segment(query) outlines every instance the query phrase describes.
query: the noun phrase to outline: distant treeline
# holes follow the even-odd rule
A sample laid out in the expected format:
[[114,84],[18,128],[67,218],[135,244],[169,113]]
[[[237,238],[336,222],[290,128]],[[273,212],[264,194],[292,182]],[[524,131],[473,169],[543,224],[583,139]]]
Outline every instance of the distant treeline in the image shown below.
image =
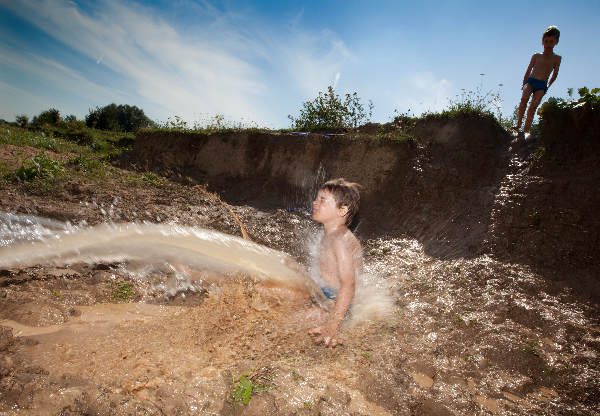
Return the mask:
[[57,126],[61,124],[84,124],[88,127],[103,130],[122,132],[134,132],[141,128],[155,127],[155,123],[146,116],[143,110],[136,106],[124,105],[118,105],[113,103],[106,106],[90,109],[84,120],[77,120],[76,115],[68,115],[62,118],[58,109],[51,108],[42,112],[31,120],[25,115],[21,114],[16,117],[16,123],[22,127],[26,127],[41,128],[48,125],[53,126]]

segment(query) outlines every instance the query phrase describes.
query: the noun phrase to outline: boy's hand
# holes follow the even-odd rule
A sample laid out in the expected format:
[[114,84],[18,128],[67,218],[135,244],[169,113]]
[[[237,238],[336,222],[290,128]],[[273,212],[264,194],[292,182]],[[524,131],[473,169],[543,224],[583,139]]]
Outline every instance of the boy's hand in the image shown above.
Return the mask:
[[338,330],[337,325],[330,323],[317,327],[308,332],[312,335],[321,335],[315,339],[315,343],[319,344],[319,343],[323,342],[325,346],[334,348],[333,347],[343,344],[343,340],[338,337]]

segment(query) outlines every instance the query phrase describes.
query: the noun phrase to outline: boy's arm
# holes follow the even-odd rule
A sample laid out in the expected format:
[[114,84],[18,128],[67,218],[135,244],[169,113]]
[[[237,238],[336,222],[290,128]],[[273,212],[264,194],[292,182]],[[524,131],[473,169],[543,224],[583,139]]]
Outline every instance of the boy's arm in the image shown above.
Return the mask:
[[322,335],[315,342],[323,341],[326,346],[335,347],[341,341],[337,338],[340,326],[354,297],[355,289],[355,268],[353,260],[353,252],[343,238],[333,242],[333,248],[337,266],[337,270],[340,281],[340,287],[333,311],[330,316],[328,321],[322,326],[314,329],[310,332]]
[[528,66],[523,79],[523,83],[522,84],[524,85],[529,77],[534,66],[536,57],[536,54],[533,54],[530,61],[529,66]]
[[553,68],[553,73],[550,79],[548,84],[548,88],[552,85],[555,80],[556,80],[561,62],[561,58],[559,55],[557,61],[555,64]]

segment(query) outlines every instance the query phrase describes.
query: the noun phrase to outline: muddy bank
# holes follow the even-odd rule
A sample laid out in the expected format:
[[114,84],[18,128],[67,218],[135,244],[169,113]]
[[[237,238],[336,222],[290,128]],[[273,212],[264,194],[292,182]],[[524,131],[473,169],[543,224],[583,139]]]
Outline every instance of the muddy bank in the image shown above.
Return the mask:
[[262,208],[280,207],[295,210],[308,210],[316,186],[326,178],[344,177],[362,184],[361,217],[357,232],[364,236],[409,234],[422,240],[433,253],[446,256],[476,254],[487,229],[495,189],[500,181],[510,137],[489,118],[469,118],[446,121],[434,119],[420,123],[406,131],[398,129],[330,136],[317,134],[304,135],[251,133],[218,135],[179,134],[159,132],[141,134],[136,138],[135,157],[140,165],[163,172],[183,175],[200,182],[206,182],[232,203],[253,205]]
[[585,106],[571,111],[556,111],[546,116],[539,139],[524,145],[520,143],[514,144],[509,166],[497,198],[497,207],[492,214],[493,231],[489,237],[492,251],[502,260],[524,263],[543,270],[545,275],[562,282],[576,282],[583,293],[591,293],[598,299],[600,292],[598,273],[600,269],[600,218],[598,214],[600,207],[600,170],[600,111],[593,112]]
[[600,208],[598,160],[598,114],[581,109],[558,114],[543,126],[541,136],[529,140],[514,136],[487,117],[429,118],[407,126],[390,124],[340,136],[250,133],[212,135],[157,132],[138,134],[134,149],[135,159],[139,165],[174,176],[186,177],[193,182],[206,183],[233,204],[246,204],[261,208],[285,208],[289,210],[308,210],[315,186],[326,178],[341,176],[363,184],[360,222],[356,231],[363,239],[383,235],[415,237],[420,241],[428,254],[441,258],[471,257],[484,253],[497,254],[501,259],[529,265],[555,280],[562,280],[574,286],[583,294],[600,295],[597,276],[600,241],[600,224],[595,213]]

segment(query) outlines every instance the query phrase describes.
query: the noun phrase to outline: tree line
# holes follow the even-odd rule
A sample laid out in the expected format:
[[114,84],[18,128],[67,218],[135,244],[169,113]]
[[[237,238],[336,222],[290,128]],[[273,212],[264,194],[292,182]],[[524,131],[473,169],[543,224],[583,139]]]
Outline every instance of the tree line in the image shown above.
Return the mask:
[[136,106],[124,105],[119,105],[112,103],[103,107],[98,107],[90,109],[84,120],[77,120],[76,115],[68,115],[62,118],[58,109],[53,108],[43,111],[31,120],[25,115],[21,114],[16,117],[16,123],[22,127],[40,128],[47,125],[56,126],[64,123],[69,124],[84,124],[88,127],[103,130],[122,132],[134,132],[141,128],[155,127],[155,123],[146,116],[143,110]]

